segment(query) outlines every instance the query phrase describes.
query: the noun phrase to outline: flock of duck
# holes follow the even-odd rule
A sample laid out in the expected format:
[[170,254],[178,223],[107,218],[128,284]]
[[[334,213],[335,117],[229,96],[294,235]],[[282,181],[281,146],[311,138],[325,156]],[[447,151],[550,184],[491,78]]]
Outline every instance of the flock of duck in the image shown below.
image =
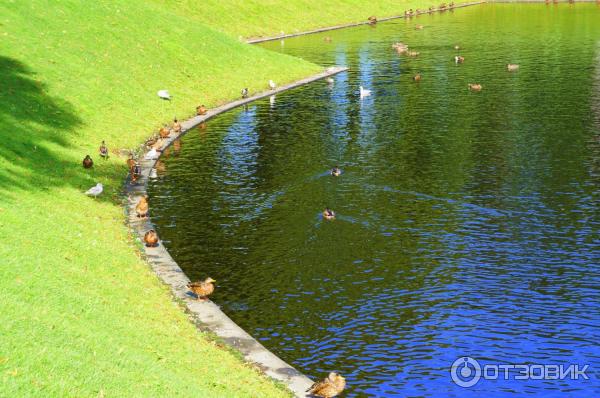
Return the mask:
[[[183,129],[180,122],[175,117],[170,128],[165,125],[150,139],[144,144],[145,160],[157,160],[166,140],[173,134],[180,134]],[[306,391],[312,394],[324,398],[332,398],[340,394],[345,388],[345,378],[332,371],[325,379],[314,384]],[[187,288],[200,300],[205,300],[214,292],[216,280],[209,277],[202,281],[191,282],[187,284]],[[126,162],[129,172],[131,184],[135,184],[141,176],[142,170],[140,164],[132,150]],[[437,8],[431,7],[426,11],[412,9],[405,11],[405,17],[410,17],[424,13],[431,13],[435,11],[444,11],[454,8],[454,2],[447,4],[443,3]],[[144,195],[140,198],[135,207],[135,213],[138,218],[147,218],[149,213],[149,205],[148,196]],[[157,247],[159,243],[159,237],[155,230],[151,229],[144,233],[143,241],[146,247]],[[419,56],[419,52],[410,50],[406,44],[398,42],[392,45],[398,54],[413,57]],[[103,185],[100,183],[86,191],[87,195],[96,198],[103,193]],[[103,140],[98,149],[98,155],[105,160],[109,158],[109,149]],[[94,162],[90,155],[85,155],[81,165],[86,169],[90,169],[94,166]],[[322,213],[324,220],[334,220],[336,216],[335,212],[329,208],[325,208]],[[199,105],[196,109],[196,115],[201,116],[207,115],[208,110],[205,105]],[[340,177],[343,171],[336,165],[330,170],[329,174],[334,177]],[[167,90],[159,90],[156,95],[165,100],[170,100],[171,96]],[[482,91],[482,85],[478,83],[469,83],[468,88],[472,91]],[[360,86],[359,91],[361,99],[370,95],[372,91]],[[465,63],[465,57],[456,54],[453,61],[457,64]],[[519,64],[507,64],[507,70],[512,72],[518,70]],[[241,90],[242,99],[248,98],[249,92],[247,87]],[[277,86],[274,81],[268,80],[268,88],[274,91]],[[377,24],[377,19],[374,15],[368,18],[368,24]],[[421,81],[422,77],[420,73],[412,77],[415,82]],[[333,79],[329,77],[326,82],[333,85]],[[417,25],[416,29],[423,29],[423,25]],[[152,168],[151,175],[156,173],[156,169]],[[460,50],[460,46],[454,46],[455,50]],[[325,41],[331,41],[330,37],[326,37]]]
[[[400,55],[406,55],[410,57],[416,57],[420,54],[419,52],[410,50],[407,44],[400,42],[392,44],[392,48]],[[482,91],[483,86],[479,83],[468,83],[467,87],[471,91],[477,92]],[[506,65],[506,69],[510,72],[514,72],[519,69],[519,65],[517,64],[510,63]],[[465,57],[458,54],[454,56],[454,60],[455,64],[463,64],[465,61]],[[370,91],[365,89],[361,86],[359,87],[361,98],[365,96],[370,95]],[[422,76],[419,72],[413,76],[413,81],[418,82],[422,81]],[[462,48],[455,44],[454,48],[457,52]],[[421,25],[416,25],[421,29],[424,27]]]

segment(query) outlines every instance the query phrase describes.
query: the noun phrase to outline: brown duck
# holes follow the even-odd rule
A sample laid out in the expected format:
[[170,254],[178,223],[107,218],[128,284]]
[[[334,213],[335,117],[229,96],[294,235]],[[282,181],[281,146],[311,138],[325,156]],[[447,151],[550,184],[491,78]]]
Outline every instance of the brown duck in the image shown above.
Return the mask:
[[141,197],[137,204],[135,208],[136,213],[138,218],[143,218],[147,217],[149,211],[148,196],[146,195],[142,197]]
[[372,16],[368,17],[368,23],[372,25],[376,24],[377,23],[377,19],[376,16]]
[[86,155],[82,162],[83,167],[87,169],[93,167],[93,161],[90,155]]
[[167,127],[162,127],[159,131],[159,136],[164,139],[169,137],[170,133],[169,129],[165,128]]
[[214,286],[215,280],[209,277],[203,281],[191,282],[186,285],[198,298],[198,300],[206,300],[208,296],[212,294],[215,288]]
[[101,145],[99,148],[99,154],[102,158],[107,159],[109,156],[109,151],[105,143],[105,141],[102,141]]
[[331,372],[323,381],[317,382],[312,385],[307,391],[313,395],[324,398],[332,398],[338,396],[345,388],[346,383],[345,378],[335,372]]
[[197,114],[198,115],[200,116],[208,114],[207,113],[207,108],[203,105],[201,105],[196,108]]
[[132,154],[131,154],[127,160],[126,163],[130,171],[133,170],[134,167],[136,162],[135,161]]
[[417,73],[413,78],[414,81],[416,82],[420,82],[422,77],[421,78],[421,74],[419,73]]
[[172,126],[172,130],[176,133],[178,134],[181,133],[182,129],[182,127],[180,123],[178,122],[177,118],[174,118],[173,124]]
[[144,238],[144,242],[147,248],[148,247],[157,247],[159,239],[157,234],[155,230],[150,230],[145,233]]
[[481,84],[477,84],[469,83],[468,86],[469,90],[473,91],[477,91],[478,92],[482,90],[482,86]]

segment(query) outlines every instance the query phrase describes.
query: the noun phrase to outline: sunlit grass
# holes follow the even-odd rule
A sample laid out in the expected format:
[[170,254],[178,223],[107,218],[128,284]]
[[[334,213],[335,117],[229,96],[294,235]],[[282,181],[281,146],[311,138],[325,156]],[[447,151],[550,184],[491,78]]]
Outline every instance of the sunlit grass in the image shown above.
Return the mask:
[[[276,19],[254,2],[218,2],[178,4],[168,1],[53,1],[36,0],[0,2],[0,257],[0,396],[136,396],[267,397],[284,396],[288,394],[197,331],[140,257],[136,242],[126,230],[120,194],[125,173],[124,159],[114,155],[107,161],[100,160],[96,151],[102,139],[113,149],[133,147],[175,116],[183,119],[193,114],[196,105],[216,106],[238,96],[240,88],[249,87],[251,92],[263,91],[269,78],[283,84],[320,71],[320,66],[244,44],[235,37],[209,29],[206,24],[234,34],[252,35],[278,32],[284,24],[291,30],[346,22],[365,14],[369,3],[354,1],[345,3],[346,15],[338,12],[337,2],[326,3],[322,15],[302,2],[280,2]],[[105,194],[95,201],[82,193],[97,182],[105,184]],[[92,170],[83,170],[80,160],[89,153],[97,163]],[[173,94],[173,102],[161,102],[156,95],[158,89],[167,89]],[[392,13],[392,2],[383,2],[369,14]]]
[[437,7],[443,1],[411,0],[381,0],[375,1],[353,0],[324,0],[317,2],[310,0],[295,0],[291,1],[269,0],[204,0],[200,7],[195,0],[151,0],[156,3],[168,5],[181,14],[186,15],[208,25],[238,37],[268,36],[281,33],[292,33],[341,24],[360,22],[365,22],[369,16],[384,17],[402,15],[405,10],[419,8],[424,10],[431,6]]
[[[199,333],[142,261],[125,225],[119,197],[125,172],[124,159],[114,155],[106,163],[95,154],[102,139],[112,148],[128,148],[136,145],[175,115],[183,119],[192,114],[199,103],[215,106],[239,95],[242,86],[255,91],[264,90],[269,77],[281,82],[299,79],[320,70],[319,66],[243,44],[167,10],[138,1],[117,2],[30,1],[0,4],[0,117],[0,254],[3,260],[0,269],[1,310],[0,315],[0,396],[199,396],[208,397],[259,396],[264,397],[287,396],[285,392]],[[96,201],[81,193],[99,181],[105,184],[106,193]],[[162,88],[169,89],[175,98],[171,103],[159,101],[155,91]],[[91,171],[83,170],[80,160],[89,152],[97,163]]]

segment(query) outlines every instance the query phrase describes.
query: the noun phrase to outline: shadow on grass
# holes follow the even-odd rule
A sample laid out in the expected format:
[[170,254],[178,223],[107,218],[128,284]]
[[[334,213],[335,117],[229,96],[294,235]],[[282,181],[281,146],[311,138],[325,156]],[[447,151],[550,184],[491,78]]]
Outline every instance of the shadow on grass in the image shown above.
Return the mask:
[[88,177],[47,148],[49,143],[65,147],[69,147],[69,136],[81,122],[70,103],[49,95],[44,84],[36,79],[35,73],[20,61],[0,55],[0,162],[5,164],[0,168],[0,191],[29,190],[46,189],[53,185],[76,184],[84,184]]

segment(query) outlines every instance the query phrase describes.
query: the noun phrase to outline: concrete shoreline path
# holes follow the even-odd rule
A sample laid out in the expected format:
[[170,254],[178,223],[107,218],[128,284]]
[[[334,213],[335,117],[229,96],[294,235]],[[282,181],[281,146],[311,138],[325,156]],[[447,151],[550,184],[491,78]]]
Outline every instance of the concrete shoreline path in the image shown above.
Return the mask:
[[[313,384],[311,380],[268,350],[221,311],[220,307],[211,301],[197,301],[187,289],[188,278],[160,241],[158,247],[150,248],[144,246],[143,250],[147,261],[152,269],[163,282],[170,286],[173,295],[185,305],[187,310],[195,319],[199,329],[213,332],[227,344],[243,354],[245,360],[258,366],[263,373],[284,384],[298,397],[309,397],[305,391]],[[165,150],[176,140],[180,138],[193,128],[207,120],[222,113],[254,101],[312,82],[346,71],[347,67],[331,67],[318,74],[275,89],[259,93],[253,96],[226,104],[208,111],[206,115],[194,117],[181,123],[183,131],[179,134],[171,133],[170,137],[166,139],[161,149]],[[125,185],[127,221],[130,228],[143,243],[144,232],[155,228],[150,218],[141,219],[136,216],[135,207],[141,197],[146,195],[149,175],[157,160],[145,160],[142,155],[138,161],[141,167],[141,176],[135,184],[128,178]]]
[[[253,44],[296,37],[329,31],[361,26],[371,24],[367,19],[365,21],[349,23],[340,25],[329,26],[311,30],[266,37],[256,37],[247,39],[245,43]],[[428,10],[423,10],[410,17],[403,15],[397,15],[395,16],[378,18],[377,23],[398,19],[404,19],[415,18],[416,16],[430,14]],[[481,1],[465,2],[456,4],[454,7],[445,9],[444,12],[480,4],[488,2],[488,0],[479,0]],[[535,1],[546,1],[544,0],[532,0]],[[597,0],[588,0],[592,2]],[[440,12],[437,10],[433,12]]]

